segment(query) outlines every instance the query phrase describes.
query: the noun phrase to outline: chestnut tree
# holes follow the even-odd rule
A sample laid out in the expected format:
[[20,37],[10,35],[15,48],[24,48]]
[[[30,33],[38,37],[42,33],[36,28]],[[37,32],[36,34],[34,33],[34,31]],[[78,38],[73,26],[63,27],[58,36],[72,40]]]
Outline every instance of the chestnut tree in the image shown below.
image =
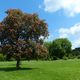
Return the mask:
[[[2,51],[2,52],[5,56],[6,54],[9,60],[10,57],[14,57],[15,58],[17,62],[16,67],[18,70],[20,67],[20,61],[21,57],[25,57],[29,59],[34,58],[36,58],[45,57],[43,56],[47,57],[47,50],[43,45],[43,41],[48,35],[48,30],[47,25],[45,21],[40,19],[38,15],[34,13],[35,14],[31,14],[25,13],[18,9],[10,9],[6,11],[7,16],[3,19],[4,20],[0,22],[0,40]],[[42,40],[41,38],[42,36]]]

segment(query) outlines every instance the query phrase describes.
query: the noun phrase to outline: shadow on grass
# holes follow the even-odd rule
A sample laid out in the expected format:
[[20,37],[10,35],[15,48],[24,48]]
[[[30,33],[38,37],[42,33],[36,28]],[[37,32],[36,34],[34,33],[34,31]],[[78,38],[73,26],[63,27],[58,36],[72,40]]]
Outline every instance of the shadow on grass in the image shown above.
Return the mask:
[[5,72],[13,71],[17,71],[26,70],[30,70],[39,69],[37,68],[24,68],[16,69],[16,67],[9,67],[5,68],[0,68],[0,71],[7,71]]

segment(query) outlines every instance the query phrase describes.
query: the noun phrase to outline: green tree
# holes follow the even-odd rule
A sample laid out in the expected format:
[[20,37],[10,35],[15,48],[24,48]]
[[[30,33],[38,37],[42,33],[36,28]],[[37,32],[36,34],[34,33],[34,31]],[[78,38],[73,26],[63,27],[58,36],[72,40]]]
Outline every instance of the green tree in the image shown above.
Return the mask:
[[48,57],[46,58],[50,59],[50,54],[51,56],[50,52],[50,48],[52,44],[52,42],[47,42],[49,41],[45,42],[44,41],[44,45],[47,49],[48,51]]
[[[17,70],[20,66],[19,67],[20,63],[20,60],[22,56],[26,57],[25,56],[29,58],[33,56],[34,57],[36,56],[34,55],[41,54],[41,56],[44,51],[46,53],[47,52],[44,47],[43,48],[43,50],[37,48],[42,47],[43,45],[41,41],[40,37],[43,37],[43,41],[48,35],[48,32],[47,25],[44,20],[41,20],[38,16],[38,15],[34,13],[34,14],[23,13],[21,10],[15,9],[10,9],[6,11],[7,15],[0,24],[0,40],[3,54],[8,56],[8,58],[12,57],[13,56],[16,60],[17,62],[16,66]],[[41,45],[38,47],[37,46],[37,45]],[[43,51],[42,53],[39,51]],[[38,49],[38,53],[37,51]]]
[[78,47],[72,50],[72,54],[74,57],[78,57],[79,56],[80,58],[80,47]]
[[50,55],[52,59],[57,59],[58,58],[62,59],[64,56],[68,56],[71,52],[71,42],[66,38],[60,38],[58,39],[57,39],[53,41],[51,46],[50,47]]

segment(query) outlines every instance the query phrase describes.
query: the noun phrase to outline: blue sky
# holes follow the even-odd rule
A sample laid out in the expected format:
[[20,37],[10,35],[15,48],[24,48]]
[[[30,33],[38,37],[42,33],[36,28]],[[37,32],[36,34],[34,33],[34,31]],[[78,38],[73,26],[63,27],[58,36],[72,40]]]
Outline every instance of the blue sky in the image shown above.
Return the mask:
[[47,40],[50,41],[51,41],[57,38],[67,38],[71,41],[73,46],[72,47],[72,48],[79,47],[80,47],[80,4],[79,6],[80,0],[68,0],[70,1],[66,0],[8,0],[4,1],[6,0],[1,0],[0,3],[0,21],[2,21],[6,15],[5,12],[8,9],[20,9],[24,12],[29,13],[37,13],[41,19],[45,19],[48,25],[49,34],[50,34]]

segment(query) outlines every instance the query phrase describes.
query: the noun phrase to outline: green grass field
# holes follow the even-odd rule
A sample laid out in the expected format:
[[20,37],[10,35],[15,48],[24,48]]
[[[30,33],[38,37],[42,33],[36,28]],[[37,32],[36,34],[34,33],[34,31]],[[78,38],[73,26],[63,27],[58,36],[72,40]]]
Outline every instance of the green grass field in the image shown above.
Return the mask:
[[22,64],[21,67],[23,67],[19,70],[16,70],[15,67],[16,62],[15,61],[13,62],[0,62],[0,80],[80,80],[80,60],[58,60],[56,61],[28,61],[30,62],[26,61],[22,61],[21,64]]

